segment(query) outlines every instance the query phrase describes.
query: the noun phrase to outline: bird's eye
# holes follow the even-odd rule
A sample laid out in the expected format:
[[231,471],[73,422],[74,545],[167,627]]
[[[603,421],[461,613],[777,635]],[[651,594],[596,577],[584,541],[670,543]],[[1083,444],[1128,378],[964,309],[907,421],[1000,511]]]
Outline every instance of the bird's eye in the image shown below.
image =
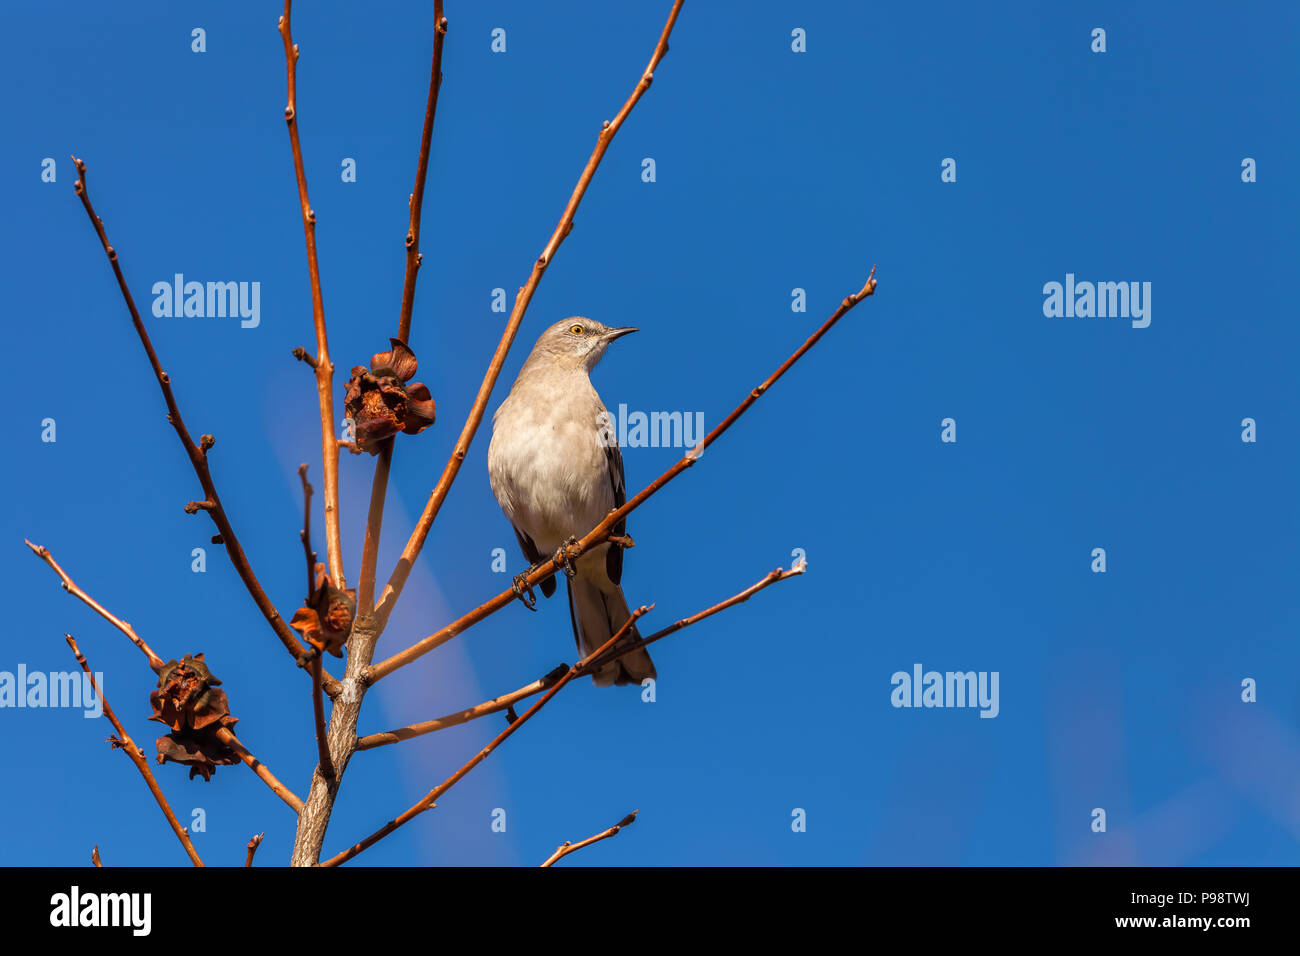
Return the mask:
[[570,327],[570,331],[572,334],[579,335],[583,334],[583,326],[576,324]]

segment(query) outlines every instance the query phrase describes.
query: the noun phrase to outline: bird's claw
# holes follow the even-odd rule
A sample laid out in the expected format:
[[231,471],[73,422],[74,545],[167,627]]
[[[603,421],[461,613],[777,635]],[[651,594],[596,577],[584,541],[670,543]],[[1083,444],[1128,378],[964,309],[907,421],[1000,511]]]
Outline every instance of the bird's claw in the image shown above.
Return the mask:
[[514,576],[512,590],[517,598],[531,611],[536,611],[537,599],[532,587],[528,582],[528,572],[524,572]]
[[575,537],[570,537],[562,547],[558,549],[552,560],[557,569],[562,569],[567,577],[571,579],[577,574],[569,554],[569,548],[577,545],[579,540]]

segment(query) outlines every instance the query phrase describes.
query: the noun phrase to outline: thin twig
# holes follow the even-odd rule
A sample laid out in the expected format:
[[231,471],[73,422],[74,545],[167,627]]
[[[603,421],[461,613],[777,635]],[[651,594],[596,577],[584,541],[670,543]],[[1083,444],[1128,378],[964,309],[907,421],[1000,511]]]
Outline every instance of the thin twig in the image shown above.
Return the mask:
[[201,868],[204,864],[194,847],[187,831],[180,824],[162,792],[140,748],[136,745],[114,713],[97,683],[86,659],[71,634],[65,634],[66,640],[87,677],[99,700],[104,714],[116,730],[117,738],[109,738],[115,748],[120,747],[137,767],[167,820],[194,865]]
[[[333,780],[335,773],[328,747],[323,701],[324,672],[322,658],[322,648],[312,644],[315,655],[311,662],[313,712],[315,736],[318,749],[318,766],[323,777]],[[313,490],[306,477],[308,467],[305,463],[300,465],[298,471],[304,491],[304,513],[303,528],[300,534],[304,549],[308,584],[305,604],[309,607],[313,606],[316,592],[315,579],[316,552],[312,550],[310,531],[310,506]]]
[[[561,665],[545,676],[513,691],[464,710],[436,719],[359,738],[356,750],[364,750],[389,745],[454,726],[510,708],[516,703],[543,691],[553,685],[568,670],[568,665]],[[777,568],[746,589],[725,600],[676,622],[648,636],[629,643],[610,652],[604,658],[593,661],[589,669],[598,670],[609,663],[748,599],[767,587],[803,573],[808,565],[802,560],[790,569]]]
[[441,67],[443,47],[448,25],[443,13],[443,0],[434,0],[434,36],[429,87],[415,182],[409,199],[410,215],[408,230],[405,241],[406,261],[398,336],[404,342],[409,342],[409,337],[417,274],[422,260],[419,243],[423,199],[428,166],[432,132],[442,79]]
[[304,604],[311,606],[315,592],[315,566],[317,562],[317,553],[311,548],[310,519],[313,488],[307,479],[308,464],[304,463],[299,466],[298,471],[303,489],[304,499],[304,510],[303,527],[299,534],[304,547],[307,581],[307,596]]
[[73,156],[73,161],[79,176],[75,184],[75,189],[108,257],[134,325],[160,387],[168,409],[167,419],[175,430],[189,458],[206,496],[207,510],[216,525],[225,548],[237,572],[255,602],[287,650],[301,663],[303,648],[269,599],[253,571],[221,503],[208,465],[208,453],[215,441],[211,435],[201,435],[199,446],[194,443],[185,425],[173,393],[169,376],[162,368],[122,272],[116,250],[109,242],[103,221],[96,214],[89,197],[85,162]]
[[[409,209],[408,231],[405,237],[405,269],[397,339],[409,342],[417,277],[423,258],[419,248],[423,200],[429,160],[431,141],[442,77],[441,67],[444,42],[448,24],[443,12],[443,0],[434,0],[434,34],[428,95],[414,185],[408,201]],[[363,546],[357,598],[359,616],[369,620],[373,614],[378,551],[383,515],[383,510],[393,453],[393,440],[389,439],[381,446],[376,462]]]
[[264,833],[259,833],[249,840],[246,847],[247,851],[245,867],[252,867],[255,854],[264,838]]
[[576,843],[567,841],[559,846],[556,851],[541,864],[539,868],[547,868],[552,866],[562,858],[597,842],[614,837],[624,828],[633,824],[640,810],[635,810],[626,816],[617,824],[597,834]]
[[396,743],[465,723],[475,719],[509,709],[517,702],[542,692],[554,685],[569,669],[569,665],[562,664],[543,677],[513,691],[469,708],[432,720],[422,722],[380,733],[359,737],[355,750],[366,750]]
[[[861,291],[845,298],[826,322],[815,332],[761,384],[752,390],[740,404],[698,444],[659,477],[619,508],[610,512],[603,521],[574,544],[565,547],[570,562],[596,545],[606,541],[618,522],[699,460],[705,450],[727,431],[735,421],[769,389],[846,314],[860,302],[874,293],[876,285],[874,265]],[[508,589],[455,621],[402,651],[368,668],[364,675],[371,684],[452,639],[465,630],[516,600],[514,589]],[[526,574],[526,584],[535,587],[558,571],[558,565],[552,561],[543,563]]]
[[61,580],[64,590],[81,600],[125,634],[148,658],[150,666],[156,673],[165,663],[134,630],[130,624],[115,616],[77,586],[45,547],[34,544],[30,540],[24,539],[29,548],[50,566]]
[[248,749],[228,728],[222,727],[216,731],[216,736],[240,757],[243,762],[278,796],[296,813],[300,813],[304,803],[288,788],[258,759]]
[[436,806],[436,801],[527,722],[574,678],[588,672],[589,662],[614,645],[630,631],[637,620],[654,606],[642,606],[633,611],[627,620],[610,639],[585,658],[572,667],[525,713],[506,727],[498,736],[444,782],[433,789],[420,801],[376,832],[322,864],[324,866],[336,866],[351,859],[416,816]]
[[[27,541],[28,546],[56,572],[64,583],[64,588],[93,608],[122,631],[149,659],[150,666],[156,673],[165,663],[134,631],[128,623],[119,619],[78,587],[74,583],[46,548]],[[302,802],[282,785],[276,777],[248,751],[228,729],[222,728],[217,731],[218,736],[236,751],[244,762],[296,811],[301,810]],[[319,665],[319,654],[315,660]]]
[[364,622],[372,618],[373,613],[375,578],[382,521],[395,438],[391,436],[380,444],[376,458],[364,537],[357,596],[357,617]]
[[[63,582],[65,588],[99,613],[125,634],[147,657],[151,668],[156,672],[163,666],[163,660],[136,634],[131,625],[114,615],[74,584],[66,573],[52,556],[47,549],[24,539],[28,546],[53,569]],[[342,685],[334,678],[324,671],[324,685],[327,693],[336,694]],[[304,655],[305,663],[309,664],[313,656],[318,656],[318,652],[313,648]]]
[[318,771],[327,780],[333,780],[336,775],[334,766],[330,755],[324,714],[322,684],[323,667],[318,647],[318,653],[312,664],[313,687],[312,692],[315,737],[318,750]]
[[455,447],[417,522],[380,598],[375,614],[381,628],[387,621],[443,503],[458,473],[483,417],[492,392],[537,287],[560,246],[572,229],[577,209],[606,151],[624,121],[651,84],[654,72],[668,50],[668,41],[684,0],[676,0],[647,67],[633,91],[613,120],[605,122],[598,135],[596,145],[575,187],[551,238],[534,264],[529,278],[519,291],[501,340],[492,358]]
[[291,35],[291,0],[285,0],[284,11],[278,22],[285,52],[287,81],[287,103],[284,114],[289,134],[305,238],[316,340],[315,373],[319,402],[324,482],[326,545],[331,577],[338,588],[346,588],[343,564],[339,515],[338,460],[338,441],[334,428],[332,380],[334,368],[329,353],[315,237],[316,216],[310,205],[298,129],[296,109],[296,65],[300,52]]
[[617,648],[603,658],[593,662],[592,667],[598,669],[615,660],[658,641],[696,623],[735,605],[744,602],[765,588],[805,572],[808,564],[802,559],[790,569],[776,568],[754,584],[737,594],[708,608],[682,619],[650,635],[631,642],[623,647]]

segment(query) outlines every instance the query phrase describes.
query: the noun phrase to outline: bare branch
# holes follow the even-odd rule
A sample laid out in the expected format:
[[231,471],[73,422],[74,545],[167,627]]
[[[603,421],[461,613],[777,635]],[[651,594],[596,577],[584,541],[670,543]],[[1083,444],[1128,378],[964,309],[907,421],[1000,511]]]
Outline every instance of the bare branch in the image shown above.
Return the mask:
[[737,594],[708,608],[680,620],[650,635],[613,650],[603,658],[593,662],[592,667],[597,669],[613,661],[659,640],[735,605],[744,602],[763,589],[792,577],[803,574],[807,567],[806,561],[801,560],[790,569],[777,568],[749,587]]
[[[165,662],[138,635],[129,624],[111,613],[76,585],[53,557],[47,549],[24,539],[26,544],[53,569],[63,582],[64,589],[79,598],[125,634],[147,657],[151,668],[156,672]],[[324,684],[328,693],[336,693],[340,686],[338,680],[324,672]],[[309,665],[312,656],[318,656],[318,652],[313,648],[305,653],[304,658]]]
[[319,647],[318,652],[312,663],[313,686],[312,691],[314,725],[318,754],[318,769],[322,777],[332,781],[336,775],[334,766],[330,755],[324,713],[322,688],[323,668]]
[[406,260],[398,338],[409,343],[409,337],[417,274],[422,260],[419,243],[423,199],[428,166],[432,132],[442,79],[441,65],[444,41],[448,25],[443,13],[443,0],[434,0],[434,39],[428,95],[415,181],[409,201],[410,213],[408,232],[405,240]]
[[416,816],[436,806],[436,801],[534,716],[554,696],[576,677],[588,672],[590,661],[618,643],[632,628],[636,621],[652,608],[643,606],[633,611],[627,620],[610,639],[585,658],[569,669],[527,712],[511,723],[491,742],[443,783],[431,790],[423,799],[370,836],[322,864],[324,866],[336,866],[351,859]]
[[317,560],[317,553],[311,548],[310,520],[313,489],[307,478],[308,465],[304,463],[299,466],[298,471],[303,489],[304,497],[304,510],[303,527],[300,533],[300,538],[303,544],[306,562],[307,588],[306,605],[311,606],[315,590],[315,567]]
[[201,436],[201,447],[194,443],[186,427],[173,394],[169,376],[162,368],[124,277],[116,250],[109,242],[103,222],[95,213],[88,194],[86,166],[82,160],[72,157],[79,176],[75,189],[108,257],[134,325],[164,397],[168,410],[168,420],[175,430],[189,458],[206,496],[206,505],[234,567],[257,605],[285,647],[300,662],[304,650],[266,594],[252,569],[221,503],[209,469],[207,452],[215,443],[210,435]]
[[[140,748],[136,745],[114,713],[98,685],[85,657],[70,634],[65,634],[66,640],[87,677],[99,700],[104,714],[116,730],[117,738],[109,738],[115,748],[120,747],[136,766],[167,820],[194,865],[201,868],[204,864],[194,847],[186,830],[180,824],[158,785]],[[97,847],[91,858],[97,858]]]
[[[313,711],[315,734],[318,751],[318,766],[322,775],[328,779],[333,779],[335,774],[328,748],[323,701],[324,673],[322,659],[322,648],[312,644],[315,655],[311,662]],[[305,463],[300,465],[298,471],[304,491],[304,513],[303,528],[300,534],[304,549],[308,583],[305,606],[313,607],[316,592],[315,569],[317,554],[311,547],[310,526],[310,506],[313,490],[306,478],[308,467]]]
[[[432,133],[442,78],[441,67],[444,41],[448,24],[443,12],[443,0],[434,0],[434,35],[428,96],[414,185],[409,200],[410,216],[405,242],[406,262],[397,338],[405,342],[409,341],[417,276],[422,260],[419,245],[423,201]],[[369,619],[373,614],[376,567],[384,504],[392,460],[393,440],[389,439],[382,445],[377,458],[367,519],[358,589],[358,613]]]
[[[356,749],[363,750],[389,745],[454,726],[504,710],[509,711],[515,703],[542,692],[554,684],[568,670],[568,665],[561,665],[545,676],[513,691],[464,710],[439,718],[359,738]],[[648,636],[615,649],[591,663],[590,669],[597,670],[610,662],[651,644],[737,604],[744,602],[765,588],[805,572],[807,564],[802,560],[790,569],[777,568],[746,589],[725,600],[678,621]]]
[[[64,588],[94,609],[119,629],[148,657],[150,666],[156,672],[164,665],[164,661],[137,635],[128,623],[119,619],[78,587],[55,560],[46,548],[26,541],[29,547],[55,571],[63,582]],[[302,801],[285,788],[273,774],[250,753],[228,729],[220,728],[216,733],[224,742],[238,753],[243,761],[251,768],[288,804],[297,811],[301,810]],[[319,653],[313,663],[319,667]]]
[[245,764],[278,796],[296,813],[301,812],[304,802],[284,785],[279,780],[266,766],[251,753],[248,749],[228,728],[219,727],[215,735],[227,746],[236,753]]
[[543,868],[547,868],[552,866],[562,858],[597,842],[614,837],[624,828],[633,824],[640,810],[634,810],[615,825],[593,836],[576,843],[566,842],[560,845],[554,853],[539,866]]
[[[860,302],[874,293],[877,286],[874,266],[862,289],[844,299],[831,317],[767,378],[758,386],[717,426],[670,468],[622,506],[610,512],[605,519],[576,543],[564,548],[570,562],[595,545],[608,540],[614,528],[621,519],[644,503],[673,479],[696,463],[707,449],[846,314]],[[365,676],[373,683],[448,641],[515,600],[515,591],[509,588],[460,618],[404,650],[368,668]],[[545,562],[527,573],[526,579],[528,586],[536,586],[557,572],[559,565],[554,562]]]
[[391,437],[382,442],[377,453],[367,517],[357,595],[357,616],[364,620],[372,617],[374,608],[374,592],[378,550],[387,488],[394,446],[395,437]]
[[64,590],[81,600],[125,634],[146,656],[152,669],[158,671],[165,663],[133,629],[130,624],[116,617],[76,585],[45,547],[36,545],[29,540],[23,539],[30,549],[50,566],[61,579]]
[[253,863],[255,853],[264,839],[264,833],[259,833],[249,840],[246,847],[247,851],[245,867],[251,867]]
[[457,475],[483,417],[493,389],[537,287],[560,246],[572,229],[577,209],[606,151],[624,121],[651,84],[654,72],[668,50],[668,41],[684,0],[676,0],[647,67],[632,93],[612,121],[606,121],[598,135],[596,145],[575,187],[551,238],[534,264],[529,278],[517,295],[511,315],[482,382],[468,417],[451,456],[421,515],[385,588],[374,614],[381,628],[385,624],[419,554],[435,519]]
[[343,565],[339,516],[338,461],[338,441],[334,429],[332,378],[334,369],[329,354],[315,236],[316,217],[309,201],[296,115],[296,65],[300,52],[291,35],[291,0],[285,0],[284,11],[278,24],[284,47],[287,77],[287,103],[284,114],[288,129],[304,229],[317,349],[314,365],[319,402],[323,464],[327,555],[332,579],[339,588],[347,587]]
[[545,676],[513,691],[471,707],[443,717],[359,738],[356,746],[356,750],[367,750],[403,741],[465,723],[478,718],[510,709],[517,702],[542,692],[554,685],[569,669],[569,665],[561,664]]

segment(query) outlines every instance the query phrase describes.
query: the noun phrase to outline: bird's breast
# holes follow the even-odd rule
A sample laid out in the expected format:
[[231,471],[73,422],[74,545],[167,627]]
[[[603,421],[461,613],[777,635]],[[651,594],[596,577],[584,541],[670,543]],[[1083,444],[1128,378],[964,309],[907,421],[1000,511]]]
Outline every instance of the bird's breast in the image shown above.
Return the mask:
[[591,390],[577,401],[540,400],[536,397],[511,395],[496,417],[489,453],[489,472],[494,493],[507,517],[530,537],[543,553],[552,552],[571,536],[581,536],[595,526],[614,506],[614,497],[597,415],[605,409]]

